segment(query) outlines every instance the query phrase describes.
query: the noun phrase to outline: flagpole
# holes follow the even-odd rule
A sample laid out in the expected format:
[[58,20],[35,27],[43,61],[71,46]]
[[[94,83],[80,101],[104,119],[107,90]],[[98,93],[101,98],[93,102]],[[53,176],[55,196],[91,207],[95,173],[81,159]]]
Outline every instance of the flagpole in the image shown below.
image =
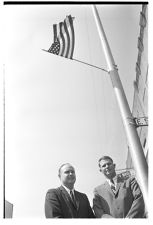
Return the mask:
[[86,62],[73,58],[72,60],[76,61],[83,64],[96,68],[104,71],[108,73],[108,71],[103,68],[96,66],[92,64],[90,64]]
[[114,59],[103,28],[97,9],[95,5],[92,6],[94,16],[98,31],[101,42],[105,56],[107,63],[108,69],[110,76],[112,84],[116,97],[120,111],[123,122],[127,137],[129,143],[131,156],[133,161],[136,172],[140,185],[146,205],[147,208],[148,198],[148,166],[146,161],[141,143],[137,132],[133,117],[128,104],[121,81],[119,76],[117,67],[116,67]]
[[5,67],[3,73],[3,218],[5,218]]
[[[94,65],[80,60],[73,58],[72,59],[65,57],[63,57],[63,58],[72,60],[86,65],[99,69],[104,71],[108,73],[108,71],[103,68],[99,67]],[[41,49],[46,52],[54,55],[55,57],[55,54],[48,51],[49,50]],[[58,55],[57,54],[57,56],[58,56]]]

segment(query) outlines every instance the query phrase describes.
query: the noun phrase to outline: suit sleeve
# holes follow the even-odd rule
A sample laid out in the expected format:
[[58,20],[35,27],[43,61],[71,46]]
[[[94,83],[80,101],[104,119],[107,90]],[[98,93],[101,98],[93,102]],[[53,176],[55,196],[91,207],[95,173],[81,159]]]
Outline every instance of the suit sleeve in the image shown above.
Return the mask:
[[95,216],[90,205],[90,203],[87,196],[85,195],[87,203],[88,213],[88,218],[95,218]]
[[52,189],[48,190],[48,191],[46,195],[45,202],[45,214],[46,218],[62,218],[62,212],[59,200],[57,193],[55,189]]
[[143,196],[139,186],[135,178],[132,178],[130,182],[130,185],[133,197],[133,202],[131,207],[126,217],[127,218],[143,218],[145,214],[145,206]]
[[104,213],[102,206],[103,205],[101,196],[99,195],[96,189],[94,189],[94,193],[93,204],[93,208],[96,218],[103,218],[101,217],[105,214]]

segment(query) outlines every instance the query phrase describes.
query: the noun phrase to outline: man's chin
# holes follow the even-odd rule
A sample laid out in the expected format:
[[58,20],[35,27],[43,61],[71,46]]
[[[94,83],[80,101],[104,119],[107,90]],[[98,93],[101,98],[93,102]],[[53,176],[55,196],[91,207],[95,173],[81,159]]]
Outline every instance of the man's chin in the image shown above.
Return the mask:
[[106,173],[105,176],[109,178],[111,178],[111,173]]
[[104,174],[109,175],[111,174],[111,173],[109,171]]
[[68,183],[70,184],[74,184],[75,182],[75,180],[69,180]]

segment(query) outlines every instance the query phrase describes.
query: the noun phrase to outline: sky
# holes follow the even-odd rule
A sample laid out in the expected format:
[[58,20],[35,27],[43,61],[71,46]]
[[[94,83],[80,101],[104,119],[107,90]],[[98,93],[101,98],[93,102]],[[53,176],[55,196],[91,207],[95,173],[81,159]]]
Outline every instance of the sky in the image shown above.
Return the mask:
[[[74,17],[75,41],[74,58],[107,69],[107,66],[101,45],[92,10],[91,5],[24,5],[12,6],[4,6],[5,64],[4,68],[5,80],[5,198],[14,205],[13,218],[44,218],[44,206],[45,196],[48,189],[60,186],[58,175],[58,169],[62,163],[70,162],[75,168],[77,179],[75,186],[76,190],[86,193],[92,206],[93,189],[104,181],[103,177],[98,168],[98,159],[103,155],[110,155],[116,164],[116,169],[122,169],[126,167],[127,151],[127,141],[119,110],[109,75],[105,72],[71,60],[41,51],[50,47],[53,41],[53,35],[52,24],[62,22],[66,16],[70,14]],[[97,7],[113,55],[119,70],[120,78],[130,107],[132,110],[133,94],[134,90],[133,83],[136,75],[135,66],[137,59],[137,44],[139,33],[139,22],[141,5],[98,5]]]

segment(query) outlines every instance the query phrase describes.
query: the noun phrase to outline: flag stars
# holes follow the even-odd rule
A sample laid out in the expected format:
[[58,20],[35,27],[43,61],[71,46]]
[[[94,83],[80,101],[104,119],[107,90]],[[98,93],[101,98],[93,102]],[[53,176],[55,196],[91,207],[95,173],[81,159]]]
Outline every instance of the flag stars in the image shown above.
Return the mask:
[[60,43],[57,41],[53,43],[48,51],[51,53],[58,55],[59,53],[60,47]]

